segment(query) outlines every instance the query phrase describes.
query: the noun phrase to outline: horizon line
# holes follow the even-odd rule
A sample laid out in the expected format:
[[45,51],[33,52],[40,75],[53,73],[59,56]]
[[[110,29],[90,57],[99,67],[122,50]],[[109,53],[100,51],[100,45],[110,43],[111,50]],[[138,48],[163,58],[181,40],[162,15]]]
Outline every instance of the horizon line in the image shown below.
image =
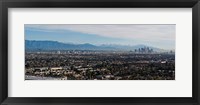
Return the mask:
[[132,47],[140,45],[147,47],[157,48],[163,50],[171,50],[175,51],[175,49],[166,49],[158,47],[152,46],[151,45],[149,46],[145,44],[141,44],[129,45],[125,44],[127,45],[123,44],[99,44],[99,45],[91,43],[78,43],[68,42],[64,42],[52,40],[29,40],[25,39],[25,41],[49,41],[61,43],[66,44],[72,44],[76,45],[85,44],[89,44],[97,46],[108,45],[115,45],[124,46],[128,46]]

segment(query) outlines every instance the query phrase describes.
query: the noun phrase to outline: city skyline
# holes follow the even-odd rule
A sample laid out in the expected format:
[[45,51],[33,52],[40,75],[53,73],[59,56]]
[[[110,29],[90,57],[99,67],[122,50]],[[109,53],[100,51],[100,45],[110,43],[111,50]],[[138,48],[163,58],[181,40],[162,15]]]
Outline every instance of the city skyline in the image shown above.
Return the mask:
[[25,29],[25,40],[43,40],[56,41],[64,43],[68,43],[79,44],[89,43],[95,45],[100,45],[104,44],[111,45],[109,44],[120,45],[127,45],[131,46],[138,45],[144,45],[151,46],[159,48],[171,50],[175,50],[175,26],[174,24],[162,25],[140,25],[132,24],[124,25],[126,24],[110,25],[97,24],[93,25],[92,24],[88,25],[74,25],[76,24],[71,25],[57,24],[59,25],[53,24],[26,24],[24,25]]

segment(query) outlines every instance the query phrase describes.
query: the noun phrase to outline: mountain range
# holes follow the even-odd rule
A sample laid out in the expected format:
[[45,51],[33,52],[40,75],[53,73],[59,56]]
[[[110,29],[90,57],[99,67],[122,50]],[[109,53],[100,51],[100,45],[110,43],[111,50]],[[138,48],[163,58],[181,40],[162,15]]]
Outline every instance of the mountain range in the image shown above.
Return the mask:
[[125,45],[105,45],[107,44],[99,45],[99,46],[88,43],[82,44],[63,43],[62,42],[54,41],[43,41],[29,40],[25,40],[25,49],[28,50],[115,50],[128,51],[146,47],[150,47],[148,48],[155,50],[153,51],[162,52],[167,50],[165,50],[149,46],[143,45],[142,44],[140,45],[131,46]]

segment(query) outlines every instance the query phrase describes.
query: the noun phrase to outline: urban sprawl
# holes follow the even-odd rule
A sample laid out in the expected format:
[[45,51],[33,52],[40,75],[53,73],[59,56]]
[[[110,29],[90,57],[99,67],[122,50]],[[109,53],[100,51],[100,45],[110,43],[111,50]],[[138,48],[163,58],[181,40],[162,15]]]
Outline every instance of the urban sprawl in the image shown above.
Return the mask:
[[133,51],[112,51],[90,50],[75,50],[39,51],[26,51],[25,58],[25,80],[39,79],[43,79],[47,80],[49,79],[64,80],[175,80],[175,54],[173,51],[165,52],[156,52],[151,49],[144,48],[140,48]]

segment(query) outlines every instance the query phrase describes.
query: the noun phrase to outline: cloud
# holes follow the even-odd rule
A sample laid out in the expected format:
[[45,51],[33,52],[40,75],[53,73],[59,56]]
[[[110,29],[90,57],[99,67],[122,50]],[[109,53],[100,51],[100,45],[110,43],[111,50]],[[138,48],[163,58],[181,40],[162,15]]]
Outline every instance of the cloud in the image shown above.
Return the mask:
[[87,24],[82,25],[78,24],[55,24],[27,24],[26,23],[25,28],[31,30],[36,30],[48,32],[54,32],[59,31],[57,32],[64,31],[74,31],[88,34],[97,35],[105,37],[117,38],[138,40],[145,41],[151,41],[149,42],[158,41],[175,41],[175,24],[168,24],[152,25],[145,24],[147,25],[131,24],[114,24],[110,25],[102,24],[91,24],[87,25]]

